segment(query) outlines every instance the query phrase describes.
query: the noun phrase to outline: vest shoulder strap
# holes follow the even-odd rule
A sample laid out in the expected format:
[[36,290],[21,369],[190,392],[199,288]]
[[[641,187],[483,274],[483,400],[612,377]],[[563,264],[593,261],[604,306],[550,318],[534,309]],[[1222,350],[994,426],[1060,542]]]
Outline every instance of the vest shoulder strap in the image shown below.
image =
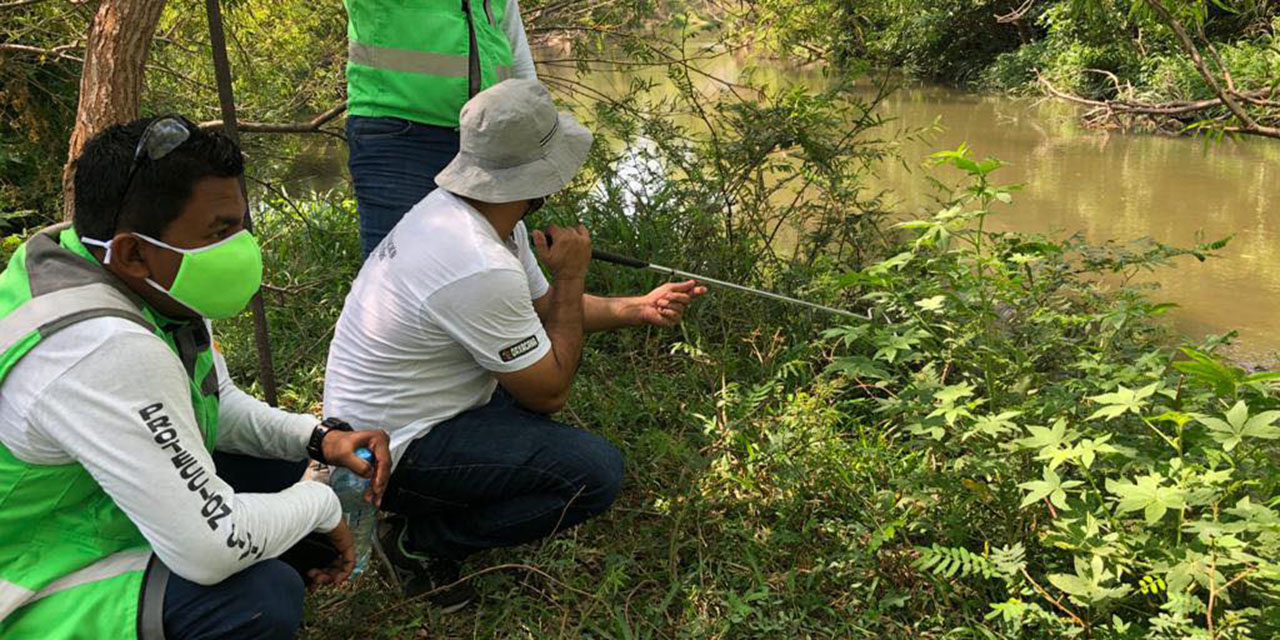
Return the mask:
[[60,246],[58,239],[67,224],[52,226],[36,234],[27,243],[26,269],[31,298],[0,319],[0,360],[14,347],[37,332],[40,340],[78,322],[99,317],[117,317],[132,321],[151,331],[154,327],[143,313],[137,301],[100,267]]
[[13,346],[38,331],[42,339],[76,323],[96,317],[118,317],[135,322],[150,331],[153,327],[134,302],[114,287],[105,283],[92,283],[58,290],[32,298],[0,320],[0,354],[7,353]]

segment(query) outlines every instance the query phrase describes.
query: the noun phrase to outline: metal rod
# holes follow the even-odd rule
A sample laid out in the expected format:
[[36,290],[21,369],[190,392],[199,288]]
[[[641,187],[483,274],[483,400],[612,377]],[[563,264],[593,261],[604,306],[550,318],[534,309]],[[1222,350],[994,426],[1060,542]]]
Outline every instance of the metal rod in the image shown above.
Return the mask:
[[[839,309],[802,300],[767,291],[733,283],[647,262],[636,258],[593,248],[591,258],[595,260],[633,268],[649,270],[666,275],[695,280],[699,282],[744,292],[787,303],[794,304],[829,313],[867,320],[872,318],[846,310]],[[549,248],[552,243],[552,237],[546,233],[545,238]]]
[[[223,126],[227,136],[239,146],[239,136],[231,75],[220,8],[219,0],[206,0],[206,5],[214,70],[221,107]],[[259,376],[266,402],[272,406],[278,405],[277,387],[270,344],[270,340],[262,295],[260,290],[251,300],[250,307],[253,316],[255,340],[258,359]],[[247,205],[248,200],[245,179],[243,173],[239,179],[241,191]],[[246,207],[245,216],[245,227],[252,232],[253,222],[250,213]]]
[[643,267],[652,271],[682,278],[695,280],[699,282],[740,291],[780,301],[803,306],[826,312],[855,318],[866,319],[866,317],[847,310],[839,309],[802,300],[771,292],[708,277],[651,263]]

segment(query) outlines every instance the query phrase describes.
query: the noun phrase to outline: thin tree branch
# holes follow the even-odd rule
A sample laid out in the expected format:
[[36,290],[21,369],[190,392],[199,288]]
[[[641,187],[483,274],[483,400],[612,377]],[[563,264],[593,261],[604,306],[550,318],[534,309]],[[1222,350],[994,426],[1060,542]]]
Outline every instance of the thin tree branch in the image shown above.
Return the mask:
[[1007,14],[1001,15],[997,14],[995,17],[998,23],[1003,24],[1014,23],[1019,21],[1024,18],[1027,13],[1034,4],[1035,0],[1026,0],[1021,6]]
[[47,0],[16,0],[16,1],[4,3],[0,3],[0,12],[16,9],[23,7],[40,3]]
[[[243,121],[237,123],[237,128],[243,132],[280,134],[295,133],[315,133],[322,132],[322,127],[336,119],[346,111],[347,103],[343,102],[325,111],[309,121],[288,123],[270,123]],[[222,120],[214,120],[200,123],[200,128],[205,129],[220,128],[224,124]]]
[[1050,602],[1057,608],[1068,615],[1075,623],[1083,628],[1088,629],[1089,625],[1076,614],[1069,609],[1058,600],[1054,598],[1032,578],[1025,568],[1021,568],[1021,573],[1026,578],[1039,594]]
[[68,60],[83,63],[83,58],[67,53],[69,51],[79,48],[82,44],[76,43],[61,45],[49,49],[27,45],[12,43],[0,43],[0,51],[11,51],[15,52]]

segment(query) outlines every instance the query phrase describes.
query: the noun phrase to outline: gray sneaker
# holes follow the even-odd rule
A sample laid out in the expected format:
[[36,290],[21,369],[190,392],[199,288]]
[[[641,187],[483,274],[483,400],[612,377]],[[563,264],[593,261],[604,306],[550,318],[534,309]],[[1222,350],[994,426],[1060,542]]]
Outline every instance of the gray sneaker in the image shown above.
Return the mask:
[[445,613],[453,613],[466,607],[477,595],[473,587],[467,582],[459,582],[461,575],[461,564],[455,561],[413,551],[408,547],[407,520],[400,516],[392,516],[378,523],[378,533],[374,541],[374,551],[395,584],[408,599],[422,597]]

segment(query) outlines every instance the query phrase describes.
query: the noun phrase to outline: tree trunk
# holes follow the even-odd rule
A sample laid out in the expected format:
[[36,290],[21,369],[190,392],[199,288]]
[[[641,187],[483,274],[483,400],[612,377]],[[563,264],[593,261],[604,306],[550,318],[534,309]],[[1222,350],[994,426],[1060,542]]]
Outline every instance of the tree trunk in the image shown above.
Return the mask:
[[64,217],[70,220],[74,207],[73,162],[91,137],[109,126],[130,121],[139,117],[145,66],[153,36],[165,4],[165,0],[102,0],[91,24],[85,52],[76,122],[71,138],[68,159],[63,172]]

